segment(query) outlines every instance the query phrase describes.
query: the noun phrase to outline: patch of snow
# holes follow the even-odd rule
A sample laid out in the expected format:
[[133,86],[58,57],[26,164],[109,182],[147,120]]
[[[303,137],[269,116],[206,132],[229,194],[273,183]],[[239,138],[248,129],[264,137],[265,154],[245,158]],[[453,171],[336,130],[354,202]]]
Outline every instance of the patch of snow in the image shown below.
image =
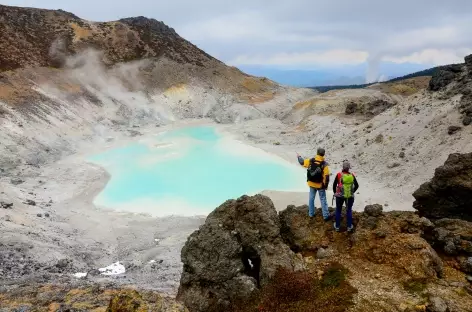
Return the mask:
[[126,271],[125,267],[120,262],[116,262],[104,268],[100,268],[98,269],[101,273],[103,275],[116,275],[125,273]]
[[79,278],[83,278],[87,276],[87,273],[83,273],[80,272],[73,274],[74,277]]
[[248,260],[249,264],[251,267],[252,268],[253,268],[253,264],[251,260],[249,258]]
[[149,263],[155,263],[157,261],[153,260],[150,260]]

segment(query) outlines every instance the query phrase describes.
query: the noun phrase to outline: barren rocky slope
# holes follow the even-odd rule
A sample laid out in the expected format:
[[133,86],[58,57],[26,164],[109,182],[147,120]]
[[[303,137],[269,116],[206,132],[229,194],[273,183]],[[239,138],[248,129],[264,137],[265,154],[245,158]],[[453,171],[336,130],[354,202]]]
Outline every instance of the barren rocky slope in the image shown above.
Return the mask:
[[[413,194],[451,154],[472,152],[471,104],[472,58],[468,57],[465,64],[443,68],[436,76],[375,85],[359,90],[340,90],[319,94],[311,90],[287,88],[263,78],[249,76],[216,60],[179,36],[163,23],[141,17],[103,23],[85,21],[67,12],[0,6],[0,229],[0,308],[24,311],[106,310],[109,302],[123,285],[175,294],[184,268],[180,297],[189,307],[208,304],[201,296],[223,296],[223,306],[232,295],[226,292],[218,274],[228,274],[231,287],[246,291],[266,283],[275,265],[261,271],[262,279],[257,278],[248,260],[240,264],[239,246],[250,259],[281,259],[289,269],[303,262],[324,282],[327,272],[345,272],[339,265],[352,269],[352,278],[334,291],[349,294],[343,304],[357,303],[358,311],[405,311],[410,308],[431,309],[432,302],[439,303],[438,311],[467,311],[470,288],[462,271],[469,272],[470,228],[463,203],[451,203],[436,190],[460,188],[462,194],[468,194],[467,173],[450,182],[439,185],[433,181],[421,189],[416,206],[435,226],[411,213],[366,213],[358,215],[360,244],[353,246],[345,234],[333,235],[330,224],[309,224],[302,212],[306,207],[289,209],[279,215],[280,225],[269,199],[258,199],[256,206],[270,214],[270,219],[260,217],[272,234],[266,237],[237,213],[229,216],[216,212],[207,219],[211,230],[221,234],[221,245],[231,249],[229,267],[217,273],[212,263],[198,262],[202,255],[211,260],[214,252],[212,243],[196,243],[185,250],[183,264],[179,260],[180,250],[189,235],[205,222],[203,218],[160,218],[97,210],[92,203],[93,196],[104,186],[108,178],[104,170],[84,163],[82,154],[119,142],[129,142],[188,118],[227,125],[223,128],[246,142],[293,161],[295,151],[311,157],[320,144],[328,150],[327,158],[335,172],[343,159],[350,159],[362,185],[354,208],[361,211],[367,203],[381,203],[385,210],[412,209]],[[97,269],[120,260],[126,267],[126,275],[107,277],[97,274]],[[225,231],[249,227],[249,238],[259,240],[265,253],[255,255],[256,246]],[[307,200],[304,194],[278,194],[283,200],[273,202],[282,210],[289,204],[298,206]],[[136,296],[123,295],[142,310],[160,299],[151,295]],[[310,265],[310,256],[326,250],[329,255],[325,266]],[[306,277],[284,272],[276,278],[299,281]],[[442,258],[444,278],[438,279],[439,265],[431,245]],[[233,267],[251,273],[250,278],[227,271]],[[250,199],[243,211],[258,218]],[[201,289],[200,276],[205,276],[215,284]],[[269,305],[274,298],[267,294],[254,299]],[[238,203],[230,202],[223,208],[238,212]],[[447,164],[452,173],[469,169]],[[76,272],[88,272],[82,280],[72,276]],[[279,290],[268,281],[268,294]],[[404,271],[394,262],[399,259],[406,266]],[[174,309],[168,300],[161,309]],[[45,284],[68,285],[51,289]],[[449,215],[466,220],[442,219]],[[435,201],[446,205],[429,207]],[[23,287],[32,283],[39,289]],[[446,295],[446,303],[436,300]],[[400,249],[391,251],[392,243]],[[284,254],[271,254],[275,250]]]
[[[172,29],[161,22],[143,17],[129,18],[118,21],[101,23],[85,21],[68,12],[25,8],[1,6],[0,11],[0,124],[5,131],[0,132],[1,167],[5,171],[22,160],[34,164],[44,163],[77,150],[80,143],[94,139],[104,140],[115,132],[139,125],[161,125],[177,119],[207,117],[220,121],[231,122],[237,119],[253,118],[262,115],[252,104],[267,101],[286,101],[289,89],[283,88],[264,78],[251,77],[232,67],[227,66],[182,38]],[[306,91],[291,90],[295,98],[301,99]],[[38,132],[45,134],[39,137]]]
[[412,193],[426,180],[432,177],[435,169],[443,163],[451,153],[462,153],[472,151],[472,128],[468,123],[472,115],[470,108],[472,102],[470,98],[472,73],[470,57],[468,63],[453,65],[454,74],[443,68],[435,77],[420,77],[402,81],[374,85],[364,89],[331,91],[315,95],[299,102],[276,108],[270,104],[262,104],[258,107],[263,111],[272,113],[280,122],[273,122],[269,120],[250,121],[243,125],[234,127],[245,134],[249,139],[291,159],[296,151],[310,158],[320,145],[328,150],[327,159],[334,171],[339,170],[342,160],[349,159],[362,185],[360,192],[366,202],[379,202],[388,205],[386,209],[411,209],[413,201]]
[[0,56],[0,67],[2,71],[28,67],[62,67],[68,55],[73,55],[92,46],[104,52],[104,60],[108,65],[151,57],[163,56],[178,63],[196,65],[204,68],[205,62],[216,60],[179,36],[174,30],[163,23],[155,20],[142,17],[123,19],[119,21],[99,23],[85,21],[70,13],[60,10],[56,11],[39,9],[2,6],[0,8],[1,19],[0,23],[1,35],[0,49],[5,52]]

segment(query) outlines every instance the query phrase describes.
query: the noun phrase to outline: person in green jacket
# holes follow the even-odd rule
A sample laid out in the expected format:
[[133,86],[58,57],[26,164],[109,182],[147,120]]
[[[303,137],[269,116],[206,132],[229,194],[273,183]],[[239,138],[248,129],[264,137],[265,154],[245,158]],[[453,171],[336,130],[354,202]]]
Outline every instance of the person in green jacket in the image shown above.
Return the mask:
[[352,209],[354,202],[354,196],[359,187],[356,177],[350,170],[351,168],[349,161],[345,160],[343,163],[341,172],[337,173],[336,177],[333,183],[333,192],[336,199],[336,208],[334,228],[338,233],[340,228],[341,216],[342,209],[344,202],[346,205],[346,213],[348,232],[352,232],[354,228],[353,223],[352,213]]

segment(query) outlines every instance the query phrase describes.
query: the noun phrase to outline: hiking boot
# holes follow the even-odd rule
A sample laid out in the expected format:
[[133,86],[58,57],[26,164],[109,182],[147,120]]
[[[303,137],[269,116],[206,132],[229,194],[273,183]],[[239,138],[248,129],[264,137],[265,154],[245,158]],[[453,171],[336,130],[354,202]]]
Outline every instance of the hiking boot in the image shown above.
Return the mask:
[[335,226],[337,225],[334,223],[333,222],[333,227],[336,232],[340,232],[340,228]]
[[352,224],[351,226],[347,228],[347,230],[350,234],[351,233],[354,231],[354,227]]
[[325,222],[331,221],[332,220],[332,216],[331,215],[325,218],[324,219]]

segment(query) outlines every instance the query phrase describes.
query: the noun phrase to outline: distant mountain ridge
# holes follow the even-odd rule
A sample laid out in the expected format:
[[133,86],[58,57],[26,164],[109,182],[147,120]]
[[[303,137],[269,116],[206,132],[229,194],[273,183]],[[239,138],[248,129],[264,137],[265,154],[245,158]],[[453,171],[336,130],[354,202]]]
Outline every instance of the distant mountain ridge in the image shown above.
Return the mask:
[[[275,68],[267,66],[249,65],[242,65],[236,66],[243,71],[251,75],[268,78],[283,85],[298,87],[336,86],[343,85],[358,85],[365,84],[366,80],[366,74],[368,70],[368,63],[353,65],[347,65],[340,67],[329,67],[323,66],[318,69],[305,69],[303,68],[295,69]],[[384,81],[395,77],[399,77],[414,72],[424,70],[431,66],[419,64],[408,63],[400,64],[385,62],[379,65],[378,73],[378,77],[382,77]]]
[[[449,65],[445,65],[441,66],[438,66],[420,71],[409,74],[399,77],[393,78],[389,80],[379,83],[384,83],[395,82],[404,80],[417,77],[428,76],[432,76],[440,70],[444,68],[451,66]],[[367,87],[376,84],[377,82],[372,83],[364,84],[343,85],[327,86],[321,86],[311,87],[309,88],[314,89],[320,92],[326,92],[331,90],[348,89],[359,89]]]

